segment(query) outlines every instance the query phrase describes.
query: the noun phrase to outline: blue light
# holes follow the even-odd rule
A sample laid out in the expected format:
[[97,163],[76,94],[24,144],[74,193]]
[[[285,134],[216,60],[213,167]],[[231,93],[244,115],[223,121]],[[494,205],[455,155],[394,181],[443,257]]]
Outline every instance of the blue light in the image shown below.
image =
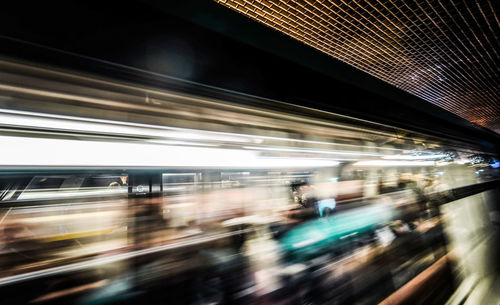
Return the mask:
[[491,168],[499,168],[500,166],[500,161],[498,161],[492,164],[490,164]]

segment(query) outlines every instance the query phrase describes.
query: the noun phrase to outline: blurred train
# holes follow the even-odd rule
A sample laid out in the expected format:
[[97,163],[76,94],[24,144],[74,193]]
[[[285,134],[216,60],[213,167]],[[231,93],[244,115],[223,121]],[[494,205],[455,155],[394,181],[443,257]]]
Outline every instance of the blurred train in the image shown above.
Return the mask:
[[379,302],[408,282],[417,274],[447,254],[447,245],[440,206],[459,198],[453,190],[494,182],[490,187],[498,187],[498,158],[470,145],[302,107],[225,92],[197,95],[121,82],[48,68],[2,60],[0,64],[0,230],[0,287],[5,303],[134,304],[138,302],[184,304],[256,304],[263,302],[274,304],[369,304]]

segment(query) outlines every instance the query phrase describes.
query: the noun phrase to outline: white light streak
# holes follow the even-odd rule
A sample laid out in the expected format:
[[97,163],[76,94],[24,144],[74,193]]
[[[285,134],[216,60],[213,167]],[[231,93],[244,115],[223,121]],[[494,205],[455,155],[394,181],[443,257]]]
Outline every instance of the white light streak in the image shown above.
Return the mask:
[[358,152],[346,151],[321,150],[303,149],[297,148],[275,147],[269,147],[247,146],[242,147],[246,149],[256,150],[284,152],[291,152],[308,153],[327,154],[338,155],[361,156],[369,156],[376,157],[387,156],[383,154],[371,153]]
[[394,167],[405,166],[409,167],[428,166],[434,166],[436,162],[432,161],[404,161],[382,160],[367,160],[365,161],[359,161],[354,163],[353,166],[357,166],[378,167]]
[[248,138],[236,135],[232,135],[227,133],[222,133],[175,128],[158,125],[153,125],[104,120],[45,114],[20,111],[8,110],[4,109],[0,111],[0,126],[27,128],[27,127],[45,130],[50,130],[80,132],[99,134],[127,136],[139,136],[147,138],[171,138],[183,140],[199,140],[229,142],[246,143],[251,142]]
[[308,168],[337,166],[338,162],[333,160],[313,158],[268,158],[262,157],[256,152],[246,150],[160,145],[137,143],[114,142],[21,137],[0,136],[0,145],[2,149],[2,155],[0,159],[0,166],[14,166],[79,167],[117,167],[121,168],[136,167],[190,167],[245,168]]
[[430,154],[426,155],[390,155],[382,157],[383,159],[394,160],[425,160],[440,159],[445,157],[448,155],[442,154]]

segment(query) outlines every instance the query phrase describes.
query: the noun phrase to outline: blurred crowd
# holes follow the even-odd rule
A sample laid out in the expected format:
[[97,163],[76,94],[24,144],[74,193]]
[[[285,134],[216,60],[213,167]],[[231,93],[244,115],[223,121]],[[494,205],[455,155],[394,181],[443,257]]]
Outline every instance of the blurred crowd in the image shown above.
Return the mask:
[[[446,172],[444,168],[401,170],[348,170],[339,177],[320,180],[315,171],[296,173],[281,172],[187,173],[162,174],[160,192],[148,192],[143,185],[132,185],[127,174],[37,176],[10,178],[11,189],[4,183],[4,194],[14,190],[21,194],[3,201],[12,205],[2,211],[0,225],[3,233],[0,242],[0,288],[11,287],[4,292],[15,302],[68,302],[80,304],[123,303],[228,304],[363,304],[380,302],[449,252],[440,206],[448,202],[449,189],[479,180],[465,167],[458,167]],[[19,293],[31,281],[38,283],[29,293]],[[29,182],[16,190],[11,185],[22,185],[22,179]],[[21,287],[12,288],[20,279]],[[448,285],[434,289],[452,289]],[[80,185],[69,185],[78,180]]]

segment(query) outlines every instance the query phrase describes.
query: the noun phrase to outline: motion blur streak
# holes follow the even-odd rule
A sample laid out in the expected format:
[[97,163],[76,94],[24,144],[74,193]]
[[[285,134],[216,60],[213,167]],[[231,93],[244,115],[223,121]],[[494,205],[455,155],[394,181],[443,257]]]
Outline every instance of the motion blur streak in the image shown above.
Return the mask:
[[[362,304],[393,303],[462,304],[471,287],[490,287],[497,283],[494,270],[498,267],[496,248],[499,216],[491,204],[498,199],[500,172],[498,157],[471,145],[278,102],[255,98],[254,106],[229,103],[236,97],[221,91],[215,99],[137,86],[0,61],[0,83],[0,230],[0,290],[3,304],[43,303],[66,304]],[[487,293],[474,293],[478,305],[490,297]]]
[[[306,158],[269,158],[261,157],[250,151],[230,149],[203,148],[176,146],[111,142],[86,141],[11,137],[4,137],[0,136],[0,140],[5,146],[0,166],[71,166],[75,167],[84,166],[117,167],[121,168],[126,167],[201,167],[242,168],[270,168],[279,167],[294,168],[309,167],[313,168],[335,166],[339,163],[333,160]],[[38,150],[39,154],[33,154],[33,150]],[[117,150],[124,153],[116,154]],[[46,150],[47,145],[52,150]]]
[[418,167],[419,166],[433,166],[436,164],[432,161],[393,161],[375,160],[371,160],[369,161],[360,161],[353,164],[355,166],[385,166],[389,167],[400,166],[405,166],[409,167],[414,166]]

